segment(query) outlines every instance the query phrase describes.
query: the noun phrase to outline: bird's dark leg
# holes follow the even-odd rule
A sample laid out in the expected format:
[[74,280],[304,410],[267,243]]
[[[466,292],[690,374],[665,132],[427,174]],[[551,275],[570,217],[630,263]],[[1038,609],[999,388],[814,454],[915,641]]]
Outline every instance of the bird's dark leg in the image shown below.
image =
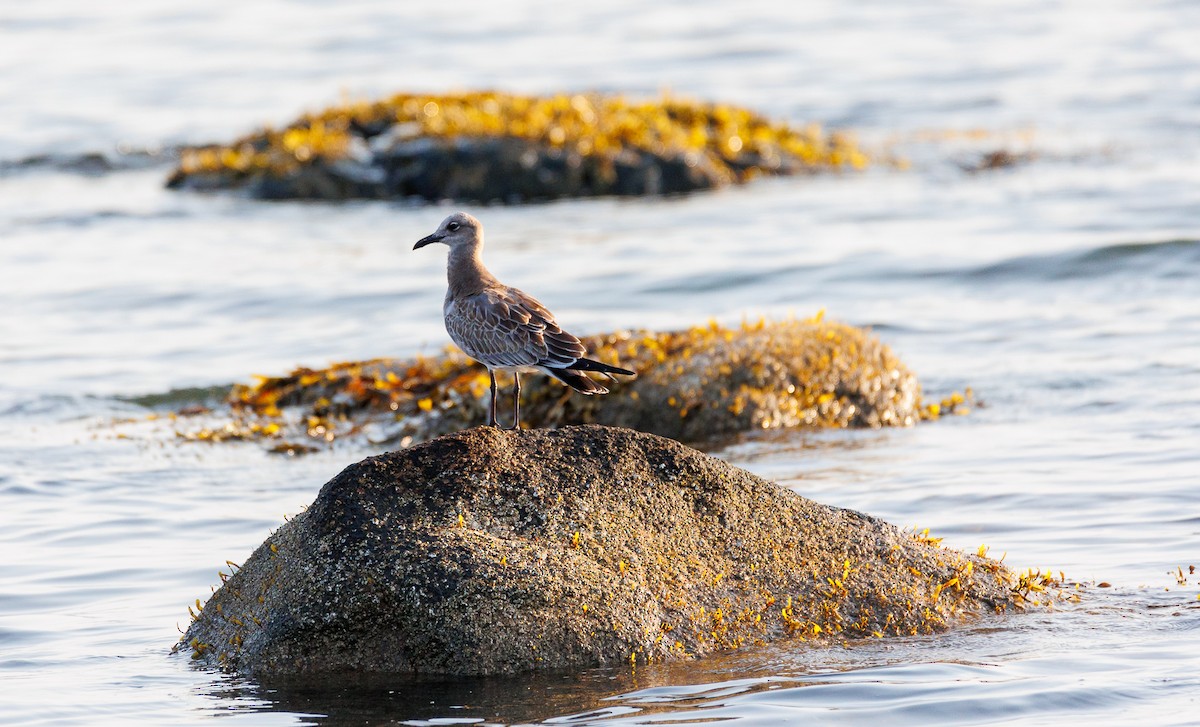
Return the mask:
[[489,425],[495,427],[499,427],[496,416],[496,408],[497,386],[495,373],[489,368],[491,397],[489,411]]
[[519,372],[514,372],[514,416],[512,430],[520,430],[520,394],[521,390]]

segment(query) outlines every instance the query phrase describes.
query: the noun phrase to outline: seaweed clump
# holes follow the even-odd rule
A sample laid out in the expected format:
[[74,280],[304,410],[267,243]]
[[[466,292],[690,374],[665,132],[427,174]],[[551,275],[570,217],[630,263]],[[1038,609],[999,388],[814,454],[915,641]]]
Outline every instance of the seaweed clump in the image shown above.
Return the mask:
[[[625,331],[590,337],[584,342],[597,359],[637,370],[637,379],[616,382],[606,397],[581,397],[543,375],[523,378],[522,416],[525,427],[538,428],[592,423],[627,427],[688,442],[707,442],[753,430],[802,427],[823,428],[910,426],[919,421],[969,411],[970,391],[935,402],[924,402],[916,376],[870,331],[816,318],[806,320],[760,321],[729,327],[714,323],[673,332]],[[284,376],[259,378],[255,383],[235,385],[227,398],[230,420],[177,433],[184,439],[213,442],[250,439],[267,442],[273,451],[296,455],[343,440],[382,446],[407,446],[483,422],[489,397],[487,370],[452,348],[443,356],[341,363],[322,369],[300,368]]]
[[681,193],[742,182],[761,174],[783,175],[820,170],[866,167],[868,159],[847,134],[823,132],[817,124],[796,129],[740,107],[665,97],[656,101],[631,101],[620,95],[570,94],[536,97],[489,91],[439,95],[398,94],[384,100],[352,102],[307,114],[281,129],[266,128],[230,143],[185,148],[167,186],[197,189],[241,189],[259,198],[410,198],[512,203],[566,197]]

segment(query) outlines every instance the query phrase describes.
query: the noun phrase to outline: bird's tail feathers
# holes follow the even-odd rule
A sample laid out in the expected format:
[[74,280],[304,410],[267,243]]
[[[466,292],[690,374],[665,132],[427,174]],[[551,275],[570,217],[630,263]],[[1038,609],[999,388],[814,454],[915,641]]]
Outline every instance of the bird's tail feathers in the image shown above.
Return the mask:
[[634,371],[614,366],[595,360],[584,358],[579,358],[571,365],[571,369],[583,371],[591,371],[600,373],[615,381],[612,374],[619,374],[623,375],[636,376]]
[[608,393],[608,389],[597,382],[576,370],[545,368],[544,371],[548,374],[574,390],[585,395],[603,394]]

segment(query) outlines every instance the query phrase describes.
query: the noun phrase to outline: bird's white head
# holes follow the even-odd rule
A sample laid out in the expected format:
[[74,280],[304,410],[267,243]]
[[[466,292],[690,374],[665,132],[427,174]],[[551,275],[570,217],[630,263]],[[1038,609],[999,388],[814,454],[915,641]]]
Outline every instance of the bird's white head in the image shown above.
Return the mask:
[[419,249],[433,243],[444,243],[453,250],[460,248],[477,248],[482,246],[483,240],[483,230],[482,223],[474,217],[464,212],[456,212],[443,220],[435,232],[419,240],[414,246],[414,250]]

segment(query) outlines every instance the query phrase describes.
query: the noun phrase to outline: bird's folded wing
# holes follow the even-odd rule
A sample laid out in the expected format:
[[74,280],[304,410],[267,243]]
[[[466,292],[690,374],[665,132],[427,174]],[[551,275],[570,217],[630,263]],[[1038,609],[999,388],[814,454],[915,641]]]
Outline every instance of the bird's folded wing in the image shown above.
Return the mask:
[[446,311],[446,326],[451,337],[467,354],[489,366],[545,366],[553,368],[566,368],[587,353],[578,338],[561,329],[550,312],[537,300],[514,288],[493,289],[452,300]]

